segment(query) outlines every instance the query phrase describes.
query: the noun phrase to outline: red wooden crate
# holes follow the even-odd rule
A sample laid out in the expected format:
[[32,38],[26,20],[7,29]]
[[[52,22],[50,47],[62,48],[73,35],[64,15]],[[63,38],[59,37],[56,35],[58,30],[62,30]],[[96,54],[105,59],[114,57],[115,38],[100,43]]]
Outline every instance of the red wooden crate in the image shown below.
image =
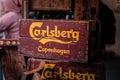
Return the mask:
[[[25,74],[29,74],[28,73],[32,74],[37,73],[41,75],[42,76],[40,76],[42,80],[105,80],[105,63],[103,62],[96,63],[86,64],[74,63],[70,62],[58,61],[45,60],[35,59],[29,59],[28,62],[28,71],[25,72]],[[45,61],[45,63],[40,70],[36,68],[40,67],[41,66],[39,65],[44,63],[42,62]],[[34,73],[30,73],[31,72],[34,71]]]
[[[89,41],[90,39],[88,38],[93,38],[90,32],[96,30],[96,26],[92,24],[90,27],[91,23],[95,23],[95,21],[78,21],[54,20],[42,20],[24,19],[26,20],[21,20],[20,37],[20,44],[19,49],[22,54],[32,57],[40,58],[51,59],[59,59],[72,61],[83,62],[88,62],[88,57],[89,57],[88,53],[90,53],[92,56],[93,54],[98,55],[96,52],[96,48],[95,50],[94,48],[96,44],[95,42],[94,44],[92,43],[97,39],[90,41]],[[90,51],[89,48],[89,44],[93,45],[92,46],[90,46]]]

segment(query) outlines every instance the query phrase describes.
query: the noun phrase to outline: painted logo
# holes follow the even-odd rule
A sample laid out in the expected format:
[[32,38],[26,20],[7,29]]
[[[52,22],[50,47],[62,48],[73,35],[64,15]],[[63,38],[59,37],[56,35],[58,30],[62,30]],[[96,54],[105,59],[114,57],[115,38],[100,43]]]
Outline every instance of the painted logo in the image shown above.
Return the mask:
[[95,74],[93,74],[86,72],[87,73],[79,72],[73,72],[75,71],[69,68],[67,69],[69,70],[63,71],[65,70],[61,67],[57,68],[57,70],[55,70],[55,66],[57,65],[53,64],[45,64],[45,65],[42,72],[41,77],[41,78],[45,80],[46,79],[59,79],[60,77],[60,80],[95,80]]
[[[74,43],[79,41],[79,33],[80,35],[79,31],[74,31],[73,29],[67,30],[59,30],[59,26],[55,25],[54,28],[55,29],[50,29],[50,26],[48,25],[45,26],[45,29],[42,29],[43,25],[43,22],[34,22],[30,25],[29,32],[30,36],[35,40],[38,40],[40,43],[45,44],[49,42],[54,42],[62,44],[67,44]],[[64,38],[69,40],[67,41],[61,40],[60,38]]]

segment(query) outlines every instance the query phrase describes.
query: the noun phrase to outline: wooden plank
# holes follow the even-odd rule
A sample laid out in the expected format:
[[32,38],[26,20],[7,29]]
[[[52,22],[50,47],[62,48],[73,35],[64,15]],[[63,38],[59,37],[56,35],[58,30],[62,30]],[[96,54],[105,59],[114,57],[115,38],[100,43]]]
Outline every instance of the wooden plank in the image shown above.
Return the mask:
[[70,10],[71,6],[71,0],[29,0],[29,4],[30,8],[28,9],[33,10],[62,10],[67,11],[65,10]]
[[57,59],[61,59],[73,61],[87,62],[88,58],[88,44],[89,26],[89,21],[75,21],[57,20],[34,20],[28,19],[30,20],[23,20],[21,21],[20,38],[20,49],[21,53],[26,55],[35,57],[40,58]]
[[[74,63],[70,62],[58,61],[45,60],[35,59],[31,58],[33,59],[29,59],[28,62],[28,69],[25,73],[26,75],[30,77],[29,75],[32,75],[36,73],[40,75],[39,76],[38,78],[40,79],[51,80],[55,79],[56,80],[105,80],[105,64],[104,62],[92,63],[90,64],[86,63],[88,64],[83,64],[75,62]],[[42,69],[39,70],[38,67],[40,67],[40,65]],[[42,60],[43,62],[44,60],[45,64],[43,64]],[[45,66],[42,67],[41,63],[42,64]],[[36,76],[34,76],[34,78],[38,76],[38,75]],[[33,71],[34,73],[30,73]],[[28,80],[27,77],[26,80]],[[29,79],[30,80],[33,78]]]
[[96,20],[97,20],[97,15],[99,11],[99,0],[88,0],[88,6],[87,15],[88,13],[87,19]]
[[97,20],[97,15],[99,11],[99,0],[75,0],[75,5],[74,9],[75,9],[74,13],[75,17],[75,20]]
[[74,9],[75,9],[74,13],[75,17],[75,20],[86,20],[86,19],[87,13],[86,15],[87,11],[87,9],[86,11],[87,7],[86,3],[87,5],[87,0],[75,0],[75,5]]

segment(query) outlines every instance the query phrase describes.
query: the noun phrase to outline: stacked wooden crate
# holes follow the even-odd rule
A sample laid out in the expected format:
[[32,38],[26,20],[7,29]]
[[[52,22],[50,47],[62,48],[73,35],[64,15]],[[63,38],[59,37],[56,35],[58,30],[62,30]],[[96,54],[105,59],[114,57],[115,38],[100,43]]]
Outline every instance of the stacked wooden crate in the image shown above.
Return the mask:
[[[21,54],[27,57],[27,71],[23,73],[28,76],[27,77],[21,79],[28,80],[79,80],[105,80],[105,63],[101,60],[102,56],[100,52],[100,24],[97,20],[96,16],[98,12],[99,1],[97,0],[43,0],[25,0],[24,3],[25,4],[23,9],[25,9],[23,13],[24,13],[23,17],[27,19],[21,19],[20,37],[20,41],[19,50]],[[29,19],[29,12],[32,11],[46,11],[48,12],[53,11],[51,12],[58,11],[62,11],[67,12],[72,11],[73,13],[74,19],[72,20],[49,19]],[[32,74],[32,79],[31,77]]]

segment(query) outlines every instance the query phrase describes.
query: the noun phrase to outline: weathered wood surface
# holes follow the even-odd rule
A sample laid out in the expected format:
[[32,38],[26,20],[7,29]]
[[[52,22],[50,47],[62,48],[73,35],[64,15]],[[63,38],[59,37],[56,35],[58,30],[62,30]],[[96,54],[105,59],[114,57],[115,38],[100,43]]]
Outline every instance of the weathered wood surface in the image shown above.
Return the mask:
[[[76,61],[87,62],[88,48],[88,44],[89,26],[89,22],[87,21],[75,21],[51,20],[23,20],[21,21],[20,38],[20,49],[21,53],[26,55],[28,56],[40,58],[53,59],[61,59],[65,60]],[[45,35],[44,33],[45,30]]]
[[67,11],[71,10],[71,0],[25,0],[23,1],[23,5],[22,10],[23,8],[22,13],[24,18],[30,18],[29,15],[30,11]]
[[66,10],[64,11],[69,10],[70,10],[71,6],[71,0],[28,0],[29,4],[28,2],[29,6],[29,9],[32,10]]
[[75,0],[75,5],[74,10],[75,8],[74,16],[75,14],[75,20],[97,20],[97,15],[99,11],[99,0]]
[[[24,80],[32,80],[33,77],[33,79],[42,80],[105,80],[105,64],[104,62],[92,63],[88,64],[87,62],[87,64],[83,64],[75,62],[74,63],[70,62],[58,61],[47,60],[33,59],[34,58],[28,60],[28,68],[27,72],[24,72],[29,74],[26,74],[26,79]],[[34,71],[39,67],[40,67],[42,61],[46,62],[45,63],[43,68],[42,66],[42,69],[37,70],[39,71]],[[30,73],[30,71],[33,71],[33,73]]]
[[[71,12],[69,11],[73,12],[74,18],[76,20],[97,20],[97,15],[99,11],[99,0],[25,0],[27,1],[23,3],[26,4],[22,7],[24,7],[23,10],[24,15],[22,16],[26,15],[26,18],[30,18],[29,14],[31,11],[34,12],[41,11],[39,12],[48,11],[66,11],[66,13]],[[38,15],[41,16],[41,15],[42,14]],[[36,15],[35,13],[34,15]],[[59,12],[58,13],[59,15]]]
[[21,21],[20,38],[20,52],[25,55],[27,56],[39,58],[54,59],[59,59],[72,61],[83,62],[88,62],[89,57],[93,58],[97,58],[96,55],[99,56],[99,50],[97,39],[98,33],[97,28],[99,28],[100,27],[96,25],[96,21],[78,21],[54,20],[40,20],[28,19],[24,19]]

